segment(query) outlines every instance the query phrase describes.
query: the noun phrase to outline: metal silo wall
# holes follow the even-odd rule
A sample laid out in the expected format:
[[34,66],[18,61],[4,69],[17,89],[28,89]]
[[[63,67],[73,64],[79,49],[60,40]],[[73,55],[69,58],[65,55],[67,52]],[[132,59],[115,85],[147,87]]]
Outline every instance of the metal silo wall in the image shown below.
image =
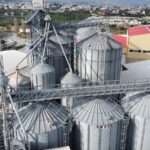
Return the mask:
[[[47,61],[48,63],[53,65],[55,69],[56,80],[56,84],[59,84],[61,79],[65,74],[67,72],[68,68],[66,61],[63,55],[58,55],[60,56],[51,56],[47,58]],[[69,58],[68,54],[67,57]]]
[[103,71],[101,68],[101,62],[102,64],[101,58],[101,54],[100,50],[90,50],[90,47],[89,50],[83,49],[79,49],[80,52],[79,57],[79,70],[78,70],[81,77],[86,80],[96,81],[100,80],[101,76],[101,74],[104,74],[104,79],[107,80],[118,80],[120,79],[121,63],[121,49],[114,49],[106,50],[105,61],[105,68]]
[[150,126],[150,119],[146,119],[139,117],[134,117],[136,118],[131,118],[130,121],[128,131],[127,144],[127,148],[126,150],[130,149],[131,150],[150,150],[149,136]]
[[[70,88],[79,86],[80,83],[81,85],[82,79],[76,74],[74,74],[70,72],[68,73],[64,76],[64,78],[62,78],[61,83],[61,87],[70,87]],[[80,99],[79,98],[71,97],[63,97],[61,103],[63,106],[68,107],[70,108],[68,109],[71,109],[77,104]],[[66,78],[67,76],[67,79],[64,79]],[[69,107],[68,105],[69,103]]]
[[[55,70],[55,74],[56,84],[60,84],[60,81],[62,77],[66,74],[69,69],[65,58],[63,53],[61,49],[57,47],[56,46],[55,51],[53,50],[52,52],[50,47],[48,47],[46,51],[46,58],[47,56],[46,62],[49,64],[54,66]],[[73,57],[73,44],[72,42],[70,47],[70,45],[63,45],[63,47],[66,53],[66,55],[71,65],[74,65],[72,64],[73,60],[71,59],[73,59],[72,55]],[[69,50],[69,51],[66,50],[70,49]]]
[[98,127],[90,125],[87,124],[82,122],[78,122],[75,126],[75,138],[76,144],[73,146],[75,146],[75,150],[120,150],[120,137],[121,125],[121,121],[118,121],[112,125],[104,127]]
[[[34,69],[34,67],[31,71],[31,77],[32,83],[35,88],[40,90],[41,89],[48,89],[52,87],[53,85],[54,87],[55,81],[55,69],[54,71],[53,67],[51,71],[50,68],[47,68],[48,67],[52,67],[51,66],[47,66],[46,69],[44,65],[43,66],[37,69]],[[50,69],[49,70],[48,72],[47,69]]]
[[[60,128],[55,129],[52,131],[47,133],[35,134],[31,132],[27,133],[28,142],[30,142],[31,148],[31,150],[40,150],[50,148],[52,148],[64,146],[63,143],[63,129],[62,127]],[[24,136],[22,132],[22,130],[15,130],[16,138],[19,140],[23,140],[23,136]]]

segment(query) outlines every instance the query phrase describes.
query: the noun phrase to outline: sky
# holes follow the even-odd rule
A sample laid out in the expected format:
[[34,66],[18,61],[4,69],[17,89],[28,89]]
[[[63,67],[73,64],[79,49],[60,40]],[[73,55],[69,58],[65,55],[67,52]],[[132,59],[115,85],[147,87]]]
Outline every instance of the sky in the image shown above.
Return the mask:
[[[109,3],[114,4],[150,4],[150,0],[54,0],[56,3],[56,1],[61,2],[82,2],[93,3],[100,4],[102,3],[111,4]],[[49,1],[54,1],[52,0],[51,0]]]
[[[150,0],[47,0],[45,1],[52,2],[58,2],[62,3],[60,2],[75,3],[88,3],[97,4],[101,5],[99,4],[105,4],[103,3],[108,4],[146,4],[150,5]],[[18,2],[23,1],[32,1],[30,0],[0,0],[0,2],[3,1],[12,1],[10,2],[17,1],[17,2],[20,1]]]

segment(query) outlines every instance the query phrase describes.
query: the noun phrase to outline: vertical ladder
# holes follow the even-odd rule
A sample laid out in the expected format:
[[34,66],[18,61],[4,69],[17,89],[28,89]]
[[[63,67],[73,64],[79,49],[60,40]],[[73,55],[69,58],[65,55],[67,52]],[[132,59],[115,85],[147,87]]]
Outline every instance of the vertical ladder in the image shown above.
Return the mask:
[[67,121],[63,126],[63,146],[67,146],[69,143],[69,125]]
[[121,139],[120,146],[120,150],[125,150],[126,148],[126,142],[127,134],[127,130],[129,122],[129,117],[125,116],[124,117],[123,121],[122,119],[121,133]]
[[0,118],[0,150],[4,150],[5,149],[4,146],[4,142],[3,129],[3,120],[1,115]]
[[100,35],[101,41],[102,41],[101,46],[100,55],[99,53],[100,57],[100,71],[101,71],[99,75],[100,81],[104,82],[105,80],[105,63],[106,59],[105,61],[106,56],[107,44],[107,34],[106,33],[102,33],[102,35]]

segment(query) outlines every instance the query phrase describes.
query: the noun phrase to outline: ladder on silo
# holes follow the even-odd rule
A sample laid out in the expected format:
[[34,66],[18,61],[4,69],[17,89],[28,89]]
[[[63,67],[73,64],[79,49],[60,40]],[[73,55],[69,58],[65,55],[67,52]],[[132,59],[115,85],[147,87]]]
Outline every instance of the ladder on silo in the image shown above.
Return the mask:
[[125,116],[123,120],[122,119],[121,133],[121,139],[120,146],[120,150],[125,150],[126,148],[126,142],[127,134],[127,130],[129,122],[129,117]]
[[68,122],[66,122],[63,126],[63,146],[67,146],[69,143],[69,128],[68,130],[69,126]]
[[99,69],[103,72],[100,72],[100,79],[103,83],[105,79],[105,74],[104,76],[105,72],[105,63],[106,59],[105,61],[106,56],[107,44],[107,35],[105,34],[104,33],[101,37],[101,41],[104,41],[100,44],[102,44],[101,47],[102,47],[100,53],[100,58],[101,62],[100,63],[100,68],[102,69]]
[[3,121],[1,117],[0,120],[0,150],[4,150],[5,149],[4,146],[4,142],[3,129]]

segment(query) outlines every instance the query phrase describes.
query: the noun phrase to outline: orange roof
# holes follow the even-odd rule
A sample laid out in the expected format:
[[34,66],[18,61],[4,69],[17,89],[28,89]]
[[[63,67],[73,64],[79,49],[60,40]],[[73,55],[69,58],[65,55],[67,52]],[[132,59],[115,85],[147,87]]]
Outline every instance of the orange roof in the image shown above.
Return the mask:
[[127,48],[127,37],[116,34],[113,34],[113,38],[118,42],[125,48]]
[[128,35],[131,36],[145,34],[150,34],[150,25],[139,25],[141,26],[129,27],[128,30]]

